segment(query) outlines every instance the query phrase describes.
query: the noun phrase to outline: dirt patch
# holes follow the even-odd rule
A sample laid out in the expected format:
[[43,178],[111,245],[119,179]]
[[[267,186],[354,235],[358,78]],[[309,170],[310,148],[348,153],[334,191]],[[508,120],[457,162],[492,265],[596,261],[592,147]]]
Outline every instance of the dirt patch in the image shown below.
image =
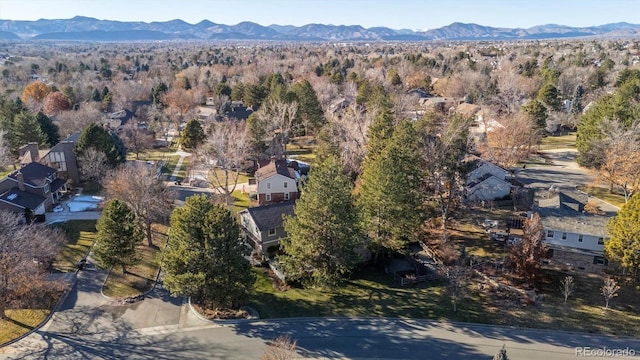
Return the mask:
[[210,320],[221,320],[244,319],[250,319],[251,315],[248,310],[243,308],[237,309],[222,309],[218,308],[212,309],[208,309],[198,304],[192,303],[192,305],[197,312],[201,315]]

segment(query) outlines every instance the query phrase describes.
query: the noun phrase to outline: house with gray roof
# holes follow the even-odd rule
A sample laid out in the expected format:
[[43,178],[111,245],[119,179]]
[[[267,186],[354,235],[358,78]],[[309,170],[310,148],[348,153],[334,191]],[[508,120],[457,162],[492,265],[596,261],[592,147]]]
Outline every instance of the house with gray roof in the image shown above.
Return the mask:
[[[608,236],[606,229],[607,222],[616,214],[615,210],[594,198],[590,198],[585,194],[565,190],[561,191],[551,191],[545,196],[538,200],[536,210],[540,215],[545,231],[545,242],[550,251],[551,259],[559,264],[582,270],[601,271],[603,267],[607,265],[607,261],[604,255],[604,244]],[[591,200],[596,208],[603,209],[597,213],[587,211],[585,207]]]
[[80,182],[80,176],[79,167],[75,151],[75,146],[80,136],[80,132],[76,132],[65,139],[61,141],[50,149],[44,150],[40,150],[37,143],[34,142],[26,144],[19,149],[20,161],[21,165],[26,165],[32,162],[38,162],[47,166],[58,170],[58,177],[65,179],[71,180],[72,183],[77,184]]
[[58,170],[36,162],[32,162],[15,171],[0,181],[0,209],[5,209],[22,214],[30,213],[34,215],[44,214],[46,210],[50,209],[54,203],[58,202],[62,196],[67,190],[67,185],[66,180],[58,177]]
[[266,257],[274,256],[279,247],[279,243],[282,238],[286,237],[286,233],[283,226],[283,216],[294,216],[294,201],[287,201],[278,203],[248,208],[239,212],[242,231],[245,241],[253,246],[256,251]]

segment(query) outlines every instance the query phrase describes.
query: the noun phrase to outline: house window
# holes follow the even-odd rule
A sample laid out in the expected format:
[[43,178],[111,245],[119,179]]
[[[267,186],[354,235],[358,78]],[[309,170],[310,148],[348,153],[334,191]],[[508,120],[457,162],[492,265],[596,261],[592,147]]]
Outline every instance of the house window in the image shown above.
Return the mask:
[[271,183],[267,182],[267,189],[271,189]]
[[581,233],[578,238],[578,242],[583,242],[583,236]]
[[547,238],[553,238],[554,236],[554,231],[550,230],[548,230],[547,233]]
[[566,240],[567,238],[567,234],[568,233],[564,232],[562,234],[562,240]]
[[290,198],[290,193],[286,192],[288,193],[284,193],[284,200],[289,200]]
[[600,265],[607,265],[608,263],[607,259],[601,256],[594,256],[593,264]]
[[288,182],[285,181],[283,186],[285,187],[283,188],[288,188]]
[[273,229],[269,229],[268,232],[268,236],[275,236],[276,234],[276,230],[274,227]]
[[271,194],[266,194],[266,201],[271,201]]
[[49,184],[44,184],[44,193],[48,193],[50,191],[49,186]]
[[604,245],[604,239],[601,237],[599,237],[598,240],[598,245]]

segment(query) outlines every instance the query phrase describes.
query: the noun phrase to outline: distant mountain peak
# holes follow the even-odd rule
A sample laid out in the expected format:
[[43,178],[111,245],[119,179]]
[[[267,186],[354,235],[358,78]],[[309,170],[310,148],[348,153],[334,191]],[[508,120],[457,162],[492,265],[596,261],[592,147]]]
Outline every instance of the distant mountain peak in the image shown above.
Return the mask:
[[42,19],[35,21],[0,20],[0,30],[1,38],[26,40],[33,39],[99,41],[106,39],[113,41],[176,39],[211,40],[310,41],[409,41],[454,40],[467,41],[490,40],[542,39],[584,37],[640,37],[640,25],[623,22],[587,27],[572,27],[555,24],[538,25],[527,29],[517,28],[501,28],[481,25],[473,23],[455,22],[441,28],[417,31],[406,29],[396,30],[382,26],[366,28],[360,25],[337,25],[314,23],[299,26],[274,24],[266,26],[250,21],[244,21],[234,25],[217,24],[208,20],[203,20],[193,25],[179,19],[149,23],[102,20],[83,16],[76,16],[70,19]]

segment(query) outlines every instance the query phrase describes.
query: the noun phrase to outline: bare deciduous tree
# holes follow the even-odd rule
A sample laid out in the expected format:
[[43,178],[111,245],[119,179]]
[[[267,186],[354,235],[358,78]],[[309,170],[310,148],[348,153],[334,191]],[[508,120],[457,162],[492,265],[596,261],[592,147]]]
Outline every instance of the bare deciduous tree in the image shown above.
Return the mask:
[[89,124],[97,122],[102,118],[103,114],[95,103],[88,103],[86,104],[82,104],[78,110],[71,110],[62,112],[56,115],[55,122],[58,124],[61,137],[63,138],[74,133],[83,131]]
[[118,199],[126,203],[134,212],[141,222],[141,227],[146,236],[148,245],[153,247],[152,224],[157,222],[166,223],[171,212],[176,195],[173,191],[167,188],[160,176],[160,167],[158,163],[150,164],[146,162],[130,162],[119,167],[102,181],[107,199]]
[[236,188],[241,168],[250,155],[250,149],[248,135],[243,122],[238,122],[230,120],[216,124],[212,132],[207,138],[204,143],[197,151],[208,171],[207,180],[213,187],[219,189],[226,197],[227,203],[230,201],[231,195]]
[[544,228],[538,213],[534,213],[530,218],[525,219],[524,223],[523,234],[520,240],[515,242],[511,247],[509,257],[510,262],[513,267],[515,272],[531,285],[535,283],[536,277],[542,260],[546,254],[547,250],[544,241]]
[[617,121],[613,121],[606,119],[602,123],[601,127],[605,137],[601,144],[604,152],[604,160],[599,170],[601,177],[608,181],[610,185],[610,192],[613,192],[614,186],[618,186],[623,191],[626,203],[634,193],[640,190],[640,121],[636,121],[626,129]]
[[572,276],[567,276],[561,280],[560,285],[560,289],[564,298],[564,305],[566,305],[569,296],[573,293],[575,289],[575,285],[574,280]]
[[610,278],[605,279],[604,282],[603,286],[601,288],[601,293],[605,299],[605,309],[608,309],[610,300],[614,297],[618,296],[618,292],[620,289],[620,287],[614,279],[609,277]]
[[486,133],[486,143],[481,146],[482,157],[498,164],[506,169],[510,169],[511,167],[528,158],[530,154],[533,150],[533,146],[537,143],[540,135],[530,119],[522,114],[518,114],[508,118],[504,118],[500,120],[501,126],[497,126],[491,131]]
[[3,130],[0,130],[0,169],[4,169],[10,165],[11,165],[13,158],[10,151],[10,145],[6,138],[7,132]]
[[63,282],[48,280],[46,270],[64,242],[62,235],[59,231],[39,225],[25,225],[21,224],[22,217],[6,210],[0,210],[0,231],[5,236],[0,236],[0,318],[6,318],[6,310],[12,308],[16,309],[34,306],[48,306],[42,302],[50,299],[52,295],[63,289]]
[[454,265],[446,268],[445,272],[448,282],[448,288],[454,312],[458,311],[457,310],[457,306],[460,300],[460,299],[464,297],[466,287],[468,283],[470,276],[470,269],[463,265]]
[[108,168],[107,161],[107,157],[105,153],[96,149],[91,147],[84,151],[78,159],[80,173],[83,179],[87,181],[93,181],[100,182],[105,175]]
[[136,159],[139,159],[139,153],[152,148],[154,141],[154,137],[147,130],[142,128],[137,124],[129,123],[124,126],[120,135],[128,151],[132,152],[136,154]]

